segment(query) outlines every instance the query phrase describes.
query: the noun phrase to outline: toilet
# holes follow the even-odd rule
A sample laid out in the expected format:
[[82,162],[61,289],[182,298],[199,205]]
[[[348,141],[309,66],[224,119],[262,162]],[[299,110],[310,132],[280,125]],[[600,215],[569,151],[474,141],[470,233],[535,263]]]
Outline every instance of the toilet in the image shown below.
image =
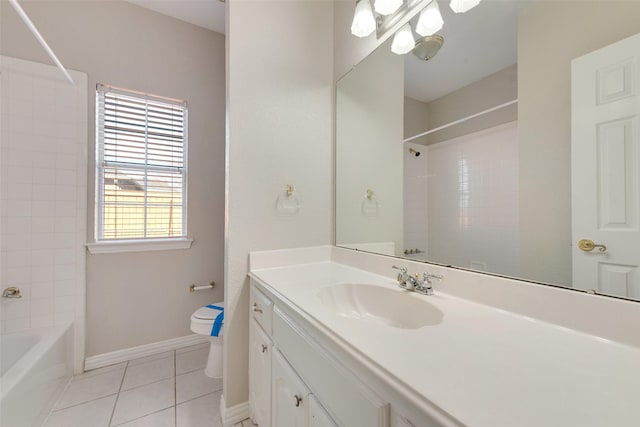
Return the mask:
[[[219,310],[212,309],[208,307],[201,307],[192,314],[190,328],[192,332],[207,336],[210,342],[210,349],[207,364],[205,370],[205,374],[211,378],[222,378],[222,346],[223,344],[222,329],[220,331],[219,336],[211,336],[211,334],[215,319],[220,312]],[[224,302],[219,302],[211,305],[224,308]]]

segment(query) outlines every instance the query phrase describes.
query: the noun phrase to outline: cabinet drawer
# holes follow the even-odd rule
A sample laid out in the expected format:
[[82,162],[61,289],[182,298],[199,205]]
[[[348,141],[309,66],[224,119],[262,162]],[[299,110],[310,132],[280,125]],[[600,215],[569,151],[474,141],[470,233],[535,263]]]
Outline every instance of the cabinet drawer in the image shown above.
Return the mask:
[[275,307],[273,317],[273,333],[274,343],[280,350],[306,383],[310,385],[312,391],[327,409],[338,425],[345,427],[389,427],[389,404],[381,399],[368,388],[345,367],[329,354],[318,344],[307,336],[290,318],[277,307]]
[[272,334],[273,303],[269,298],[256,288],[255,284],[252,284],[250,292],[250,311],[251,315],[265,331],[268,335]]

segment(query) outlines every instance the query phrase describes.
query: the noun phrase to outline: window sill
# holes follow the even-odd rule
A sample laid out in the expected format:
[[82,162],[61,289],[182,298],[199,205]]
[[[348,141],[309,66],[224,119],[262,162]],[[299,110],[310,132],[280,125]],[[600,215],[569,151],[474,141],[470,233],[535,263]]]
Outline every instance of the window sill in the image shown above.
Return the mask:
[[142,252],[166,250],[189,249],[193,243],[193,239],[183,238],[172,238],[168,239],[131,240],[105,241],[86,244],[90,254],[106,254],[113,253],[136,252]]

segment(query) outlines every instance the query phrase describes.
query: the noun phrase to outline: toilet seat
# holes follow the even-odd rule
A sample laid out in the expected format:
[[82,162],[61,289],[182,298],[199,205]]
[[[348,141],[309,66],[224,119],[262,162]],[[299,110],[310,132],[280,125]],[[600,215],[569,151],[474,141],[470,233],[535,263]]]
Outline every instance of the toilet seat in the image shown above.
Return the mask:
[[[218,313],[217,311],[211,309],[206,307],[202,307],[194,312],[193,315],[196,319],[207,320],[214,320]],[[223,307],[222,305],[218,305],[219,307]]]
[[[215,318],[220,312],[206,307],[201,307],[192,314],[191,319],[191,323],[190,328],[192,332],[203,335],[210,336],[213,325]],[[224,307],[224,303],[214,303],[215,306]],[[219,336],[224,335],[221,329]]]

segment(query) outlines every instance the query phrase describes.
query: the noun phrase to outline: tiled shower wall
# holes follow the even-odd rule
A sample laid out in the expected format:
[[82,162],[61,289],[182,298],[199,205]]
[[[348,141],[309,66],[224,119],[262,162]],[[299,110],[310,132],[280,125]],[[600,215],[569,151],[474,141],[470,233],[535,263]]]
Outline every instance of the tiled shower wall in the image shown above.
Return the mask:
[[[403,191],[404,203],[403,217],[404,248],[397,248],[403,251],[419,249],[419,253],[406,255],[416,259],[424,260],[428,259],[428,172],[428,151],[426,146],[405,142],[403,158],[404,181]],[[408,150],[413,149],[421,155],[417,156]]]
[[2,56],[0,60],[1,71],[0,80],[0,202],[1,228],[0,232],[1,254],[0,280],[2,288],[15,285],[22,290],[22,299],[1,299],[1,333],[7,333],[75,321],[76,339],[83,334],[85,303],[85,256],[87,195],[87,75],[79,72],[70,72],[76,84],[70,84],[56,67]]
[[519,165],[517,131],[517,122],[512,122],[429,146],[428,155],[428,185],[429,259],[436,262],[519,277],[520,266],[519,185]]

